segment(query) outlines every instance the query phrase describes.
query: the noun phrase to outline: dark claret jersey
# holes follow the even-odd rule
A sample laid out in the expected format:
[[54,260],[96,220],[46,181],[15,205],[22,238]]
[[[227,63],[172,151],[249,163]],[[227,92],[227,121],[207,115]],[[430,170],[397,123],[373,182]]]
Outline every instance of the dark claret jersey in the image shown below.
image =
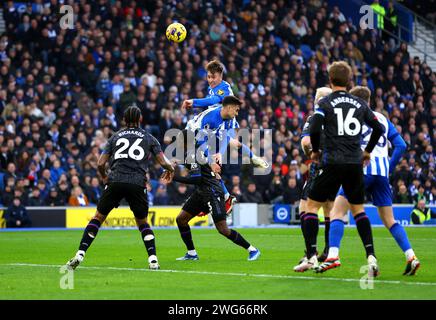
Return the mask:
[[325,137],[323,145],[322,164],[362,164],[361,136],[362,128],[364,123],[368,124],[371,128],[379,126],[376,116],[370,109],[365,101],[352,95],[345,91],[335,91],[326,97],[322,98],[315,107],[315,114],[321,115],[323,118],[324,135]]
[[[311,116],[309,116],[306,121],[303,127],[302,132],[300,137],[302,138],[306,136],[310,136],[310,127],[313,117]],[[322,150],[324,143],[325,135],[324,137],[324,132],[321,133],[320,144],[320,149]]]
[[203,164],[199,164],[198,162],[189,161],[188,158],[185,163],[185,166],[189,171],[190,178],[195,178],[200,179],[200,183],[198,185],[200,189],[212,187],[217,190],[221,190],[221,184],[219,180],[218,180],[210,167],[207,163]]
[[145,187],[147,181],[146,176],[148,169],[148,160],[151,153],[155,156],[162,152],[159,142],[151,135],[141,128],[126,128],[115,133],[109,140],[105,148],[104,152],[110,156],[109,165],[110,165],[109,182],[121,182],[135,184]]

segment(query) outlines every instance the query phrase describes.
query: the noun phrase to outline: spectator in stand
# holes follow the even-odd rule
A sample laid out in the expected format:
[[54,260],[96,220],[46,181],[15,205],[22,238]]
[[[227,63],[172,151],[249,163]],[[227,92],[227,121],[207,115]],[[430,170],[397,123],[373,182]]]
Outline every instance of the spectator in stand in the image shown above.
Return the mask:
[[6,222],[6,228],[24,228],[31,227],[31,221],[26,209],[21,203],[20,198],[14,198],[11,205],[8,207],[3,216]]
[[284,192],[283,201],[284,203],[293,205],[299,201],[301,193],[301,189],[297,186],[297,182],[295,178],[290,178],[287,183],[287,187]]
[[394,203],[403,204],[411,204],[413,201],[412,196],[410,195],[408,190],[405,184],[401,184],[399,188],[399,190],[394,199]]
[[73,187],[68,203],[71,206],[87,206],[89,205],[89,201],[87,197],[83,192],[82,188],[78,186],[74,187]]
[[249,182],[246,192],[243,193],[241,198],[241,202],[246,203],[262,203],[263,201],[262,196],[256,189],[256,184],[253,182]]
[[40,190],[38,187],[34,187],[28,201],[27,205],[30,206],[43,206],[45,205],[45,201],[42,199]]
[[53,187],[50,190],[49,195],[45,201],[44,205],[53,207],[54,206],[65,206],[66,204],[66,203],[63,197],[59,195],[57,188]]
[[428,207],[426,207],[426,203],[424,199],[420,199],[413,210],[411,214],[411,224],[423,224],[431,219],[436,219],[436,213],[435,213]]

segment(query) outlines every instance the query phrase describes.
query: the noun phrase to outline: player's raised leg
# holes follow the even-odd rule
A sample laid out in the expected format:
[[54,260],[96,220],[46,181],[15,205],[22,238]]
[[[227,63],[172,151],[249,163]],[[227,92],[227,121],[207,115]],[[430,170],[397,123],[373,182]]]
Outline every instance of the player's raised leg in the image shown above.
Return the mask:
[[200,260],[194,246],[192,238],[191,230],[189,225],[189,221],[195,216],[190,213],[182,209],[176,219],[177,225],[182,239],[185,244],[187,249],[187,253],[182,257],[175,259],[178,260]]

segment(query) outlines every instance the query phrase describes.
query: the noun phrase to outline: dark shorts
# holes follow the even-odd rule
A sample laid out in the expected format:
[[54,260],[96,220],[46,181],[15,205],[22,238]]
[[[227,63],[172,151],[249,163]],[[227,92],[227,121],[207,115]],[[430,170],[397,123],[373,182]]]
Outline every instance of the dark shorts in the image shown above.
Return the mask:
[[[364,175],[364,181],[366,194],[374,206],[380,207],[387,206],[392,206],[392,193],[388,178],[383,176],[371,175]],[[346,197],[342,187],[340,188],[338,195]]]
[[183,205],[182,210],[194,216],[196,216],[202,212],[207,214],[211,213],[214,223],[224,220],[226,220],[227,216],[225,209],[225,205],[224,196],[222,192],[218,192],[213,189],[201,190],[197,188],[191,196],[187,200]]
[[350,204],[364,204],[364,193],[363,164],[328,164],[319,170],[318,174],[314,180],[313,185],[309,191],[309,198],[319,202],[324,202],[329,199],[335,199],[337,193],[341,185]]
[[143,219],[147,217],[148,213],[148,203],[147,192],[146,188],[135,184],[118,182],[111,182],[106,186],[100,199],[97,206],[97,210],[104,215],[108,215],[112,209],[118,207],[123,197],[128,203],[132,212],[133,212],[135,217],[139,219]]
[[[309,193],[312,188],[314,184],[315,179],[319,172],[319,169],[317,168],[312,164],[311,165],[309,175],[306,181],[303,186],[301,193],[301,197],[299,197],[303,200],[307,200],[308,196],[309,198]],[[326,199],[330,201],[332,201],[336,200],[335,199],[336,195],[328,195],[330,196]]]

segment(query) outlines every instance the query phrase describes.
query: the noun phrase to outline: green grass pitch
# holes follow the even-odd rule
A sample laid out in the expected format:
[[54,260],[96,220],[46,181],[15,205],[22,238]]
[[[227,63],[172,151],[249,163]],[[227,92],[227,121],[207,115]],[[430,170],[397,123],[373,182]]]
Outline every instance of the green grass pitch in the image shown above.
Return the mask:
[[[309,272],[301,274],[291,271],[302,255],[303,242],[299,228],[257,228],[255,229],[238,229],[246,239],[261,250],[262,254],[258,261],[247,261],[247,252],[220,235],[213,229],[193,229],[193,237],[200,261],[174,261],[186,252],[177,229],[155,229],[157,250],[161,271],[147,271],[146,252],[137,230],[114,230],[102,229],[88,252],[84,262],[74,273],[74,289],[60,289],[61,275],[59,268],[75,253],[82,234],[81,230],[12,232],[0,232],[0,299],[164,299],[186,299],[190,300],[205,299],[245,299],[405,299],[436,299],[436,228],[406,228],[414,249],[421,261],[421,267],[415,277],[401,276],[405,265],[405,257],[386,228],[373,228],[375,243],[381,274],[373,283],[373,289],[362,289],[360,280],[364,275],[359,270],[366,262],[362,244],[355,228],[346,228],[341,250],[342,267],[320,274]],[[320,228],[319,240],[320,248],[324,245],[323,235],[324,229]]]

